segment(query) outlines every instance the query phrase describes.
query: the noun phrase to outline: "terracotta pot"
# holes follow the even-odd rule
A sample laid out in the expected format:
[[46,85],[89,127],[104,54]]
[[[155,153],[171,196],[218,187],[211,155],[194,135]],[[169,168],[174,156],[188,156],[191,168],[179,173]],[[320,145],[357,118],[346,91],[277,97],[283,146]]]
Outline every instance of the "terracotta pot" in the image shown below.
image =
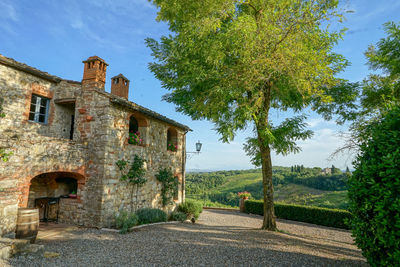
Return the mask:
[[69,196],[68,194],[69,198],[71,198],[76,199],[77,198],[77,194],[69,194]]

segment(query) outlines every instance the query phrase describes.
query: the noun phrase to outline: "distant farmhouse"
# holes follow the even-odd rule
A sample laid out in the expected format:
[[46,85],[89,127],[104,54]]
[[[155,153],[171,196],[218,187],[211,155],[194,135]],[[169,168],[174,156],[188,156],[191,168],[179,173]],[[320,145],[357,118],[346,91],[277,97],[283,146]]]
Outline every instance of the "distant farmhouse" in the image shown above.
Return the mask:
[[331,175],[332,173],[332,168],[324,168],[323,170],[322,168],[321,174],[326,175]]
[[[133,196],[137,204],[135,208],[150,207],[170,210],[184,200],[185,160],[185,136],[190,128],[128,100],[129,85],[130,81],[121,74],[111,78],[111,93],[105,92],[106,72],[108,65],[104,60],[96,56],[90,57],[84,61],[83,78],[81,82],[66,80],[60,78],[0,55],[0,97],[4,100],[3,111],[7,116],[0,118],[0,147],[13,153],[8,162],[0,161],[0,237],[15,231],[18,207],[41,207],[40,214],[41,219],[57,219],[61,222],[92,227],[105,227],[111,225],[116,212],[129,208],[132,199],[130,186],[120,180],[121,173],[115,163],[119,160],[132,160],[135,154],[146,160],[145,164],[147,183]],[[179,181],[179,190],[174,199],[174,203],[163,208],[160,195],[161,185],[155,177],[161,168],[169,168]],[[128,142],[130,134],[134,133],[135,142]],[[67,197],[75,192],[74,197]]]

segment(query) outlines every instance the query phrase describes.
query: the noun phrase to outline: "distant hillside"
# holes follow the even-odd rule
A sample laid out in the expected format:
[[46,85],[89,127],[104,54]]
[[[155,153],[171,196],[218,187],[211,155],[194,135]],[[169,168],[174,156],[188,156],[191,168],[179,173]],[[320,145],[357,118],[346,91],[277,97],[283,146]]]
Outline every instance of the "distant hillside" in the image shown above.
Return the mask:
[[[348,208],[346,183],[349,173],[343,173],[338,169],[334,168],[330,169],[333,174],[324,175],[322,168],[305,168],[301,166],[294,166],[292,167],[273,167],[273,180],[275,191],[274,197],[276,201],[299,204],[333,208],[340,208],[344,209]],[[238,200],[237,193],[243,191],[249,191],[254,199],[263,199],[262,178],[261,169],[253,169],[251,170],[241,170],[193,173],[188,174],[186,178],[186,194],[187,198],[198,199],[212,203],[234,206],[238,206]]]

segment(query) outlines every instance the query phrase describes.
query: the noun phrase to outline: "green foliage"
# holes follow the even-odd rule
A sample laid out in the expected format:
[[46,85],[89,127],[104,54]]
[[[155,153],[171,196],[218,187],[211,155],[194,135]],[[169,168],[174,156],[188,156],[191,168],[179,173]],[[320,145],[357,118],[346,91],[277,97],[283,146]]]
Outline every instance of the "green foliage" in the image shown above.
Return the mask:
[[[326,226],[339,228],[348,229],[348,226],[345,222],[350,219],[351,215],[348,211],[344,210],[334,209],[330,209],[308,206],[295,205],[291,204],[275,203],[275,215],[279,218],[310,223]],[[245,208],[248,213],[263,215],[263,201],[255,200],[249,200],[245,202]]]
[[365,54],[368,60],[369,67],[374,70],[379,70],[384,73],[380,75],[372,74],[363,82],[363,90],[361,99],[361,103],[366,112],[370,112],[376,110],[386,110],[392,106],[400,105],[400,59],[399,61],[400,51],[398,48],[400,44],[400,25],[393,22],[387,22],[383,26],[388,36],[382,39],[377,43],[377,47],[371,45]]
[[5,152],[7,151],[3,148],[0,148],[0,160],[4,161],[2,162],[6,162],[10,159],[8,158],[13,155],[13,152]]
[[135,213],[129,213],[125,211],[121,211],[119,215],[115,216],[115,221],[117,230],[118,229],[120,229],[120,233],[123,234],[127,233],[130,228],[136,225],[138,225],[139,222],[138,217]]
[[222,204],[223,203],[215,202],[211,201],[202,199],[201,200],[197,199],[193,199],[189,198],[186,197],[186,201],[196,201],[201,203],[203,207],[210,207],[227,208],[235,208],[236,205],[237,208],[237,204],[235,205],[234,206]]
[[170,218],[171,221],[178,221],[182,222],[186,220],[187,218],[187,217],[186,213],[177,211],[175,211],[171,213]]
[[350,209],[353,214],[351,221],[351,226],[356,243],[362,250],[364,255],[372,266],[400,266],[400,260],[400,167],[400,107],[396,107],[385,115],[379,120],[368,125],[365,129],[368,134],[369,138],[361,143],[360,152],[355,161],[355,170],[349,180],[349,189]]
[[193,217],[197,220],[203,210],[202,204],[201,203],[196,201],[186,200],[185,202],[180,204],[178,207],[178,211],[185,213],[187,216],[187,218],[191,218]]
[[124,160],[118,160],[116,163],[116,164],[118,167],[120,171],[124,170],[124,169],[126,166],[128,162]]
[[120,180],[124,181],[128,181],[130,184],[134,184],[135,185],[140,186],[144,185],[147,181],[148,180],[144,177],[146,172],[144,168],[144,162],[146,161],[137,155],[134,155],[134,160],[131,165],[129,170],[127,171],[126,172],[126,168],[129,163],[129,161],[122,160],[118,160],[116,163],[122,173]]
[[159,209],[149,208],[142,208],[144,209],[139,209],[136,213],[137,216],[140,224],[144,224],[160,222],[166,222],[167,220],[167,214],[163,211]]
[[[301,149],[296,143],[296,141],[301,140],[305,140],[313,136],[313,131],[305,129],[307,125],[304,121],[307,117],[303,115],[290,118],[286,119],[278,126],[272,126],[272,122],[269,131],[270,131],[269,135],[271,140],[269,141],[271,148],[275,150],[277,154],[287,155],[291,153],[297,153],[301,151]],[[253,165],[258,166],[258,167],[262,165],[259,141],[257,137],[248,137],[244,145],[244,149],[247,155],[250,156]],[[298,166],[299,170],[300,172],[300,166]]]
[[[144,163],[146,161],[137,155],[135,155],[134,158],[133,162],[132,162],[130,167],[127,171],[127,167],[130,162],[129,161],[121,160],[117,160],[116,164],[121,172],[121,175],[120,180],[122,181],[126,181],[130,184],[132,185],[130,200],[131,198],[131,213],[134,209],[133,208],[133,201],[134,187],[136,184],[136,193],[138,193],[139,187],[143,186],[147,181],[145,177],[145,172]],[[136,207],[138,203],[138,198],[136,198]]]
[[289,184],[287,185],[280,185],[275,188],[274,194],[274,198],[275,202],[279,202],[283,203],[309,206],[324,207],[322,208],[341,209],[348,210],[349,207],[347,194],[347,190],[343,191],[324,191],[310,188],[299,185],[293,184]]
[[168,141],[167,144],[167,150],[175,152],[176,150],[177,152],[177,145],[170,141]]
[[[346,182],[348,178],[347,174],[325,175],[321,175],[321,168],[302,168],[300,165],[293,168],[301,170],[301,172],[292,172],[290,167],[273,167],[273,184],[276,189],[273,197],[288,203],[320,206],[321,207],[346,209],[348,207],[347,200],[346,191],[339,191],[347,189]],[[206,206],[210,206],[221,205],[231,207],[238,207],[239,199],[236,193],[242,191],[249,191],[254,199],[263,199],[262,180],[261,169],[253,169],[251,170],[207,172],[199,173],[189,173],[186,177],[186,197],[199,200]]]
[[[310,137],[312,133],[305,129],[304,115],[289,118],[279,125],[274,125],[270,119],[271,108],[283,113],[289,110],[299,113],[310,104],[318,95],[319,101],[330,102],[332,98],[326,97],[325,91],[342,81],[334,76],[343,69],[347,63],[343,57],[333,52],[333,47],[343,35],[343,31],[337,32],[330,30],[328,20],[342,17],[336,10],[338,4],[337,0],[313,1],[294,0],[248,1],[218,1],[152,0],[159,10],[157,19],[167,22],[172,33],[169,37],[164,36],[158,41],[148,38],[146,42],[156,62],[150,64],[149,68],[161,82],[163,87],[170,91],[163,100],[177,104],[177,110],[196,120],[207,119],[214,123],[222,141],[227,142],[232,141],[237,131],[251,126],[254,131],[254,138],[249,138],[245,149],[255,164],[264,163],[264,184],[272,186],[270,157],[272,148],[279,153],[286,154],[300,150],[296,142]],[[275,222],[271,220],[265,228],[274,228]],[[272,190],[263,190],[270,193],[264,197],[272,199]]]
[[159,170],[159,173],[155,175],[158,181],[161,182],[162,186],[161,192],[162,200],[162,204],[164,208],[168,204],[172,203],[172,198],[177,194],[178,186],[179,182],[177,177],[173,175],[172,171],[166,168],[164,168]]
[[140,133],[138,132],[135,133],[131,132],[129,133],[128,142],[129,144],[138,145],[142,143],[142,138],[141,140]]

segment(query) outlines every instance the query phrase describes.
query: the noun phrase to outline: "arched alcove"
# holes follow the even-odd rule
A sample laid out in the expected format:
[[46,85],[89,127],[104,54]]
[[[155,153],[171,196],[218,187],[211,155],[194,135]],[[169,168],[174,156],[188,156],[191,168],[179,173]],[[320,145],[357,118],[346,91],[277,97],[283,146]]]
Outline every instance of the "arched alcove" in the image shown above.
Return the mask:
[[177,151],[178,145],[178,135],[177,130],[171,127],[167,129],[167,150],[172,151]]
[[147,144],[148,126],[148,122],[147,120],[142,114],[138,113],[134,113],[129,116],[129,131],[128,142],[129,144],[138,145],[143,145]]
[[[58,221],[60,212],[72,210],[68,202],[69,199],[74,202],[78,201],[85,179],[83,175],[75,173],[65,172],[49,172],[40,174],[31,179],[28,196],[27,207],[30,208],[39,208],[39,218],[43,221],[53,220]],[[67,201],[63,201],[60,205],[62,199],[66,199]]]

